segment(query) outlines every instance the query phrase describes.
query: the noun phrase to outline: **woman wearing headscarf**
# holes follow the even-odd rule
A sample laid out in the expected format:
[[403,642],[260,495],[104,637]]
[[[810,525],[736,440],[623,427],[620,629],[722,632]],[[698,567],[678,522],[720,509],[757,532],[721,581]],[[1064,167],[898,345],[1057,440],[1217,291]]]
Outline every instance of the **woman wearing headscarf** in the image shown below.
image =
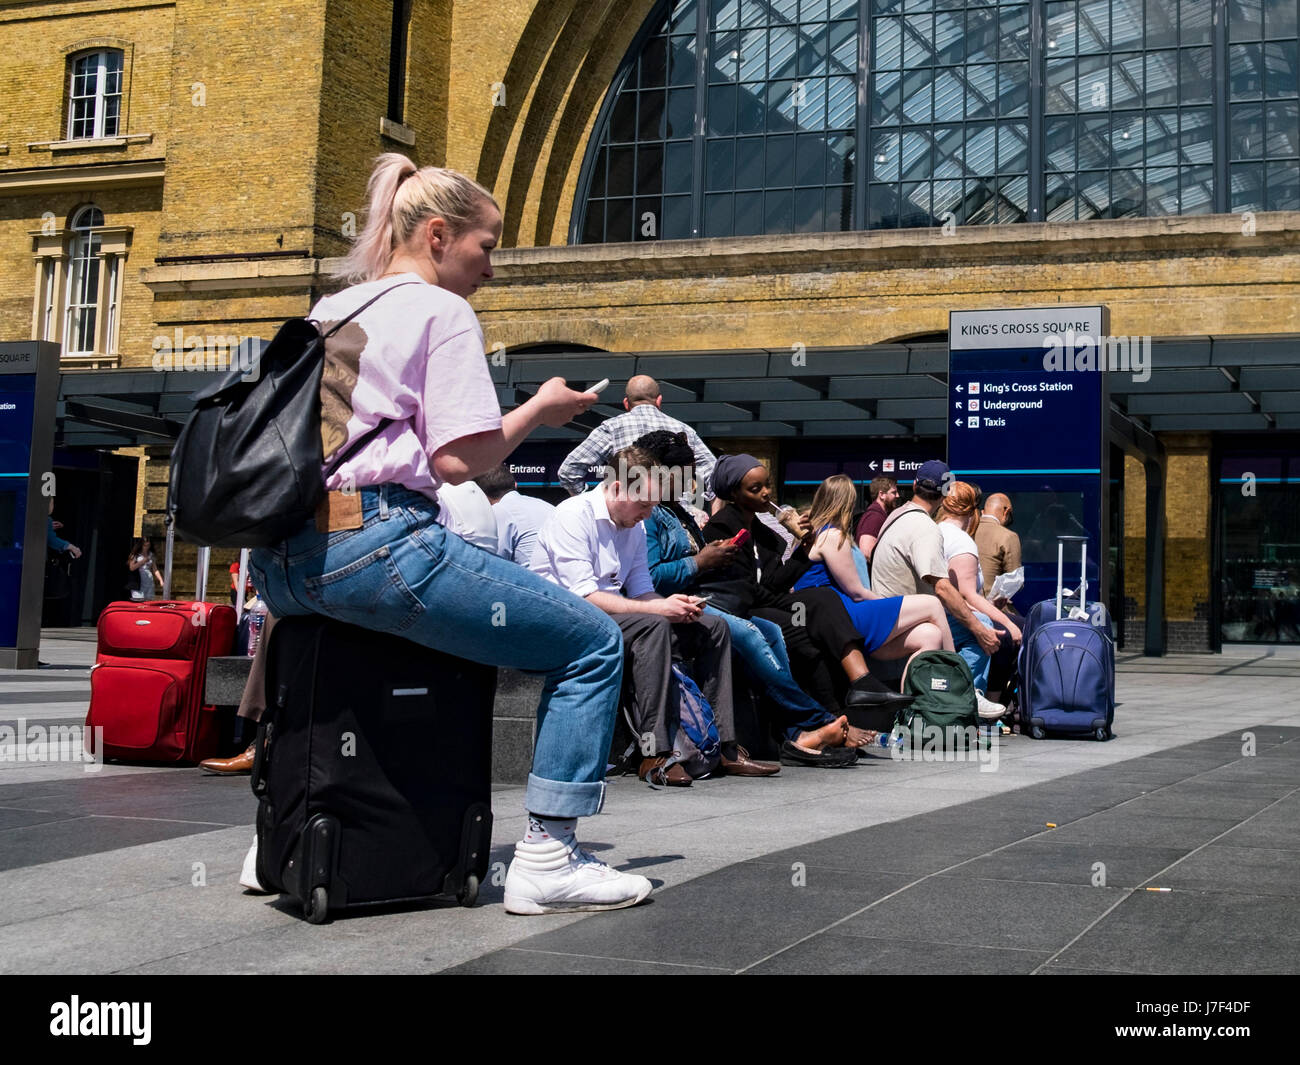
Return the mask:
[[[763,618],[746,619],[710,605],[704,609],[725,619],[730,630],[732,648],[747,672],[778,709],[785,740],[781,752],[786,763],[833,768],[856,762],[855,748],[869,740],[863,731],[849,726],[846,716],[835,716],[800,688],[792,673],[780,625]],[[676,478],[673,489],[645,520],[648,565],[655,590],[662,595],[697,592],[701,575],[733,563],[740,549],[723,541],[706,544],[698,524],[677,498],[694,474],[694,455],[684,434],[660,430],[639,438],[634,445],[644,448]]]
[[765,619],[776,623],[781,629],[789,654],[808,668],[810,691],[824,707],[838,705],[828,669],[837,663],[849,682],[844,704],[850,708],[870,708],[890,712],[912,700],[893,691],[869,674],[861,646],[862,640],[833,588],[814,588],[792,593],[792,585],[810,564],[803,542],[783,561],[785,542],[756,516],[772,511],[767,468],[750,454],[721,457],[714,469],[713,484],[716,497],[725,502],[704,528],[705,543],[742,540],[734,560],[700,577],[700,591],[711,595],[710,605],[738,617]]

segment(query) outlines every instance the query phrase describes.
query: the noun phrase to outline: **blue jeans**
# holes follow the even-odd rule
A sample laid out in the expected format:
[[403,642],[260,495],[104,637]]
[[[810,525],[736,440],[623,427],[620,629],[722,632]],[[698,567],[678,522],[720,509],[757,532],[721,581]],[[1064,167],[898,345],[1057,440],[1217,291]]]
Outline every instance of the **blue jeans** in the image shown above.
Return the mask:
[[[966,661],[974,679],[975,689],[986,692],[991,658],[980,646],[970,631],[949,613],[947,617],[952,634],[956,652]],[[991,625],[991,619],[980,611],[972,611],[973,617],[987,625]]]
[[837,719],[803,690],[794,679],[780,626],[769,620],[755,617],[747,620],[710,607],[705,610],[725,619],[730,630],[733,651],[739,655],[748,673],[764,686],[765,692],[785,713],[784,735],[793,741],[801,732],[817,729]]
[[388,632],[441,651],[477,662],[544,674],[546,680],[539,708],[534,760],[525,795],[525,807],[536,816],[575,817],[597,813],[603,803],[605,770],[615,724],[623,661],[621,633],[611,618],[592,605],[518,565],[470,545],[435,521],[439,507],[427,497],[394,484],[360,490],[364,523],[361,529],[321,534],[312,521],[277,547],[253,551],[251,561],[253,581],[276,618],[317,613],[376,631]]

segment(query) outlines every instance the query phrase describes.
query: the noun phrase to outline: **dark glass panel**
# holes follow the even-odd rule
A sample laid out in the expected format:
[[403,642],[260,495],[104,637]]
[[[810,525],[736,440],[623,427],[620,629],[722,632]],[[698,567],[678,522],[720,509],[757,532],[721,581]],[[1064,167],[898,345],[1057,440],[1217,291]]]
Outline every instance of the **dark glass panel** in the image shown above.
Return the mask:
[[638,146],[637,173],[636,191],[638,195],[655,195],[663,191],[664,164],[664,150],[660,145],[643,144]]
[[887,72],[872,76],[870,120],[873,125],[896,124],[901,121],[901,102],[900,89],[901,83],[897,72]]
[[1229,41],[1258,41],[1262,35],[1262,0],[1228,0],[1228,19]]
[[669,196],[664,199],[664,214],[661,235],[663,239],[686,239],[691,237],[691,200],[689,196]]
[[610,126],[610,141],[617,143],[632,143],[636,137],[636,93],[624,91],[616,100]]
[[827,58],[829,48],[828,27],[823,24],[805,28],[798,46],[798,54],[796,72],[799,77],[823,76],[828,73]]
[[794,194],[794,232],[822,232],[826,229],[823,216],[824,200],[824,189],[820,187],[796,190]]
[[583,227],[582,243],[598,243],[603,241],[604,235],[604,200],[590,199],[587,204]]
[[1267,157],[1272,159],[1300,156],[1300,126],[1298,126],[1298,104],[1294,101],[1267,104],[1265,117],[1267,136]]
[[765,195],[764,232],[770,233],[791,233],[793,226],[793,192],[789,190],[775,190],[769,189]]
[[852,227],[852,186],[829,187],[825,194],[824,224],[827,231],[846,231]]
[[898,228],[900,218],[895,185],[871,184],[868,191],[867,216],[866,223],[868,229],[883,228]]
[[793,185],[795,137],[784,135],[767,137],[766,152],[765,185],[770,188]]
[[1297,18],[1298,6],[1294,0],[1264,0],[1264,34],[1265,38],[1294,37],[1297,33]]
[[687,193],[691,191],[694,162],[694,147],[691,142],[671,143],[666,146],[665,169],[665,191],[669,193]]
[[706,195],[704,205],[704,237],[732,236],[732,193]]
[[1177,105],[1179,90],[1179,68],[1178,53],[1174,51],[1150,52],[1145,57],[1146,76],[1145,101],[1146,107],[1160,107]]
[[1269,97],[1294,97],[1297,93],[1297,41],[1269,43],[1264,45],[1264,83],[1265,95]]
[[729,139],[707,141],[706,147],[706,177],[705,188],[711,191],[734,188],[734,142]]
[[672,89],[668,94],[668,110],[666,136],[670,138],[687,137],[693,135],[695,107],[695,90],[692,88]]
[[1184,167],[1181,172],[1181,213],[1185,215],[1213,213],[1213,168],[1208,166]]
[[736,140],[735,187],[743,189],[761,189],[764,184],[764,137],[747,137]]
[[709,134],[728,135],[736,131],[736,109],[737,89],[735,85],[709,86],[707,97],[707,128]]
[[610,148],[607,196],[629,196],[634,192],[633,184],[635,169],[635,150],[631,147],[614,147]]
[[1263,87],[1263,55],[1262,46],[1257,44],[1230,45],[1228,60],[1230,76],[1230,92],[1232,100],[1255,99],[1261,95]]
[[804,134],[797,137],[796,150],[795,186],[824,185],[826,180],[826,144],[824,134]]
[[676,86],[693,84],[695,80],[697,61],[695,53],[695,37],[675,36],[671,38],[671,46],[669,58],[669,84]]
[[854,134],[847,132],[829,134],[827,138],[828,153],[827,157],[828,181],[849,183],[853,181],[855,158],[855,139]]
[[1046,62],[1046,113],[1051,114],[1069,113],[1075,110],[1076,88],[1076,60],[1069,58],[1056,59],[1048,58]]
[[738,120],[735,127],[738,133],[762,133],[765,128],[765,105],[762,93],[765,86],[761,84],[739,86]]
[[639,62],[640,83],[641,88],[657,88],[667,84],[667,42],[665,37],[656,36],[647,41]]
[[734,204],[735,215],[734,222],[734,232],[736,236],[763,234],[764,218],[763,200],[765,194],[761,191],[736,193]]
[[999,17],[999,58],[1003,60],[1018,60],[1027,59],[1029,48],[1030,7],[1027,3],[1001,7]]
[[603,197],[605,193],[605,171],[608,152],[608,148],[601,146],[593,167],[589,194],[593,197]]
[[651,140],[662,139],[665,135],[664,121],[665,95],[664,90],[641,91],[639,102],[638,135],[640,140]]
[[629,199],[606,200],[606,232],[605,241],[610,242],[627,242],[633,240],[634,226],[633,201]]

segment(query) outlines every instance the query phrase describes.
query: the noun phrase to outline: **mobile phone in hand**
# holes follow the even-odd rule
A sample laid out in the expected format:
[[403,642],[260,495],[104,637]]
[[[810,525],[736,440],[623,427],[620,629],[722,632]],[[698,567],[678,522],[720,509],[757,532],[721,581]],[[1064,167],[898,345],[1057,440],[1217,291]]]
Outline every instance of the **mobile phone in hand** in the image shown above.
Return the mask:
[[742,547],[746,545],[751,538],[750,530],[746,529],[742,529],[728,542],[732,545],[738,547]]
[[594,384],[585,390],[588,393],[600,394],[610,383],[609,379],[605,378]]

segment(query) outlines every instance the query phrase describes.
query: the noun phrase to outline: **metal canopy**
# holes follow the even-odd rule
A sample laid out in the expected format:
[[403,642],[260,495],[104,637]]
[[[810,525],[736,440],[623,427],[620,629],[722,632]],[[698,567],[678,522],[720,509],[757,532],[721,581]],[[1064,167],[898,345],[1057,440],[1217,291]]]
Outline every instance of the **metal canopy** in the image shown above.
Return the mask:
[[[948,350],[941,340],[871,346],[797,349],[744,349],[704,352],[508,352],[504,366],[489,365],[500,402],[508,410],[527,400],[548,377],[562,376],[579,388],[609,376],[604,402],[564,428],[537,430],[530,440],[580,440],[599,422],[622,413],[620,402],[626,381],[635,374],[653,375],[663,388],[665,409],[707,438],[800,437],[943,436],[946,431]],[[1300,430],[1300,339],[1300,335],[1157,338],[1152,341],[1149,373],[1109,371],[1113,439],[1148,456],[1153,433],[1172,431],[1230,431]],[[214,371],[112,370],[61,374],[57,414],[60,447],[118,447],[172,443],[191,410],[190,395],[220,375]]]
[[[641,353],[509,354],[506,365],[491,368],[504,406],[511,407],[529,397],[543,380],[560,374],[577,388],[608,376],[607,401],[565,428],[541,431],[532,438],[579,440],[598,422],[623,412],[617,404],[629,376],[648,373],[662,384],[665,410],[707,437],[836,437],[945,435],[948,350],[945,342],[929,341],[861,347]],[[1253,431],[1300,428],[1300,335],[1156,338],[1150,344],[1150,364],[1141,372],[1108,370],[1114,438],[1117,443],[1153,442],[1152,433],[1168,431]]]

